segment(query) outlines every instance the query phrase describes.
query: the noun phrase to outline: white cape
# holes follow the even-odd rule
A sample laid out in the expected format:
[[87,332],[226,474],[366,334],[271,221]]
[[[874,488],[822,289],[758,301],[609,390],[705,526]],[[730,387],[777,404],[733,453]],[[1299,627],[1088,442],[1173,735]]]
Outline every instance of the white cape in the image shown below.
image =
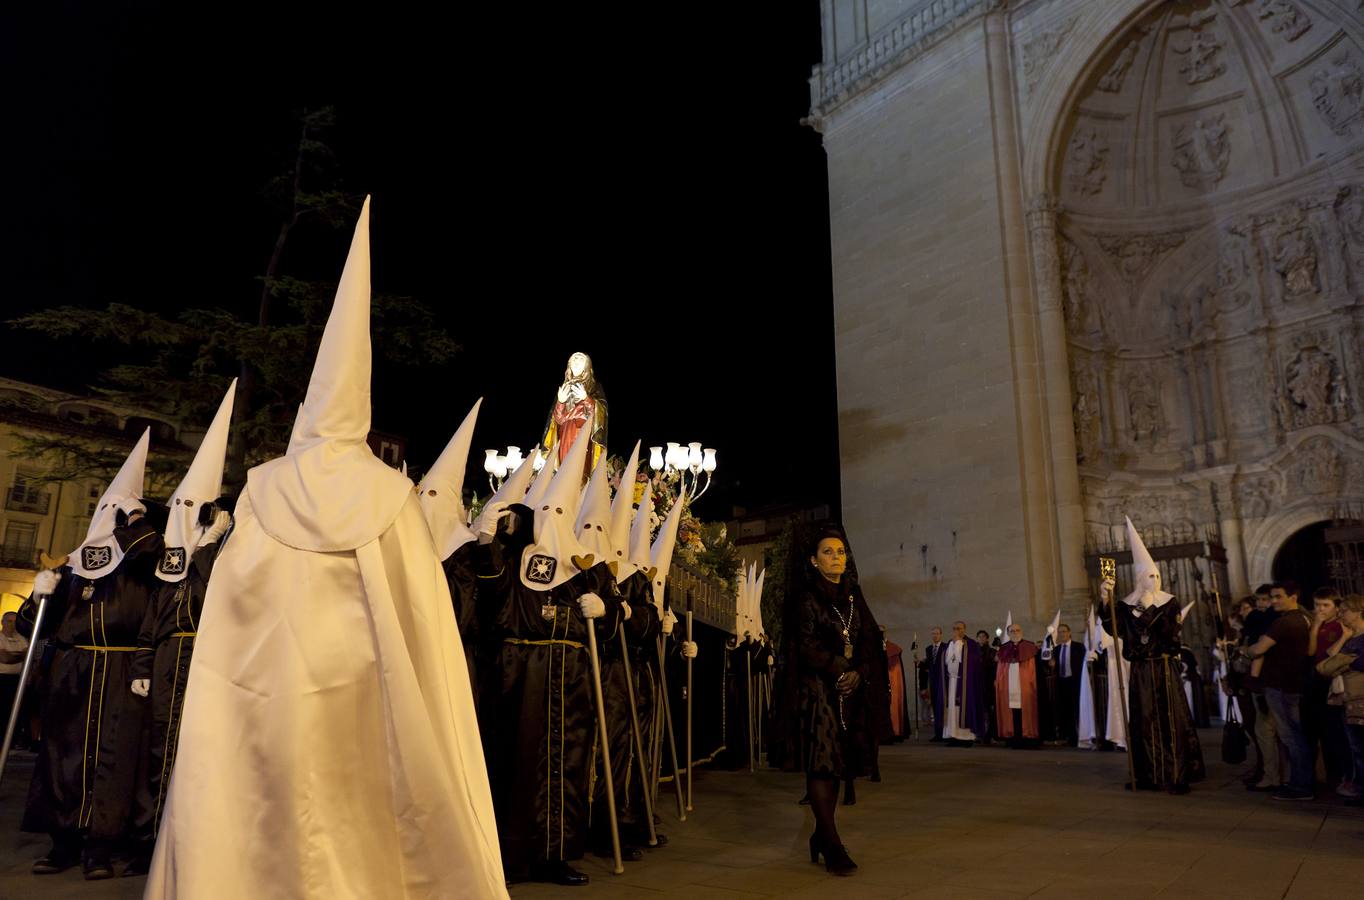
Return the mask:
[[[1117,665],[1119,654],[1111,648],[1107,654],[1107,673],[1108,697],[1106,708],[1106,723],[1104,733],[1119,748],[1126,748],[1122,712],[1125,707],[1125,698],[1121,697],[1118,686]],[[1090,670],[1091,664],[1086,656],[1082,667],[1080,689],[1080,711],[1078,739],[1081,744],[1093,743],[1098,736],[1095,719],[1095,708]],[[1124,686],[1130,683],[1130,663],[1121,659],[1123,675],[1122,682]]]
[[315,552],[288,547],[265,532],[245,490],[237,506],[235,531],[215,563],[189,678],[175,766],[145,897],[224,900],[506,897],[494,815],[467,669],[446,582],[417,499],[409,490],[408,500],[377,537],[346,552]]

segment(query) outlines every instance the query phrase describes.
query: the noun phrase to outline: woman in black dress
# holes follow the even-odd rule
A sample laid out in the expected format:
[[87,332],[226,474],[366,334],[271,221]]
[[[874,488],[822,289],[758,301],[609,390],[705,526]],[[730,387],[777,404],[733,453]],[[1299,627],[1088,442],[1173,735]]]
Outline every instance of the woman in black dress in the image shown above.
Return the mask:
[[787,671],[793,674],[791,697],[794,746],[787,763],[803,768],[816,827],[809,840],[812,862],[823,855],[829,872],[846,876],[856,869],[838,833],[835,818],[839,782],[870,774],[875,742],[889,726],[886,662],[878,625],[863,598],[850,564],[846,538],[840,528],[826,528],[815,537],[802,578],[798,579],[787,599],[785,636]]

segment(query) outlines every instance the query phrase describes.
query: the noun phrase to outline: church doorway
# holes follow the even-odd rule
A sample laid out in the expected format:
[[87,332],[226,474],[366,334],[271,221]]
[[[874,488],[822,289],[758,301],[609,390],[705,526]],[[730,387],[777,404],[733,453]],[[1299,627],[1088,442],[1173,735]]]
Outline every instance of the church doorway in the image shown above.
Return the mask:
[[1312,592],[1318,587],[1331,584],[1328,568],[1325,534],[1331,522],[1321,521],[1300,529],[1285,541],[1276,554],[1272,566],[1272,574],[1275,581],[1292,580],[1302,588],[1301,599],[1304,605],[1309,605]]
[[1275,580],[1292,579],[1303,588],[1305,599],[1316,587],[1331,586],[1342,594],[1364,593],[1364,521],[1321,521],[1299,530],[1284,542],[1275,556],[1272,571]]

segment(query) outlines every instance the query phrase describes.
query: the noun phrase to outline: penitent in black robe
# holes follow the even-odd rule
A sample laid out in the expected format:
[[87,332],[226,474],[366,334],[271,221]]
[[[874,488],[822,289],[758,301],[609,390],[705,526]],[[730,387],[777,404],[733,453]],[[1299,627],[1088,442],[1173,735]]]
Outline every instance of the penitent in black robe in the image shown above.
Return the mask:
[[489,545],[481,545],[474,541],[469,541],[458,548],[441,564],[445,573],[472,687],[476,706],[480,699],[479,664],[481,625],[478,614],[479,573],[488,571],[490,556]]
[[489,581],[480,587],[479,602],[496,597],[488,640],[497,644],[492,670],[487,671],[480,715],[504,867],[510,879],[524,878],[535,864],[581,858],[588,834],[590,797],[590,757],[597,733],[586,623],[575,603],[584,593],[595,592],[606,604],[606,614],[595,622],[599,644],[614,641],[622,616],[614,575],[604,563],[597,563],[550,591],[531,590],[520,581],[519,562],[524,543],[513,536],[503,544],[501,535],[490,558]]
[[1123,655],[1131,664],[1128,689],[1130,742],[1137,786],[1142,788],[1182,786],[1203,779],[1205,770],[1201,749],[1181,681],[1179,605],[1171,599],[1163,604],[1146,608],[1125,603],[1116,603],[1117,628],[1122,639]]
[[155,585],[154,567],[162,557],[162,542],[158,529],[145,519],[114,531],[125,554],[115,570],[91,581],[63,567],[57,591],[49,598],[41,635],[32,635],[38,605],[31,597],[20,610],[18,629],[31,639],[49,638],[52,654],[41,699],[43,739],[31,783],[22,824],[23,831],[52,833],[55,841],[74,848],[83,835],[90,845],[107,847],[131,837],[136,821],[145,819],[151,803],[141,773],[148,740],[148,701],[129,691],[130,674],[136,652],[138,635]]
[[155,838],[175,758],[186,686],[205,595],[219,544],[213,544],[194,553],[185,578],[173,583],[158,580],[142,624],[128,680],[149,679],[150,736],[145,775],[151,800],[148,820],[137,822],[137,829],[146,837]]

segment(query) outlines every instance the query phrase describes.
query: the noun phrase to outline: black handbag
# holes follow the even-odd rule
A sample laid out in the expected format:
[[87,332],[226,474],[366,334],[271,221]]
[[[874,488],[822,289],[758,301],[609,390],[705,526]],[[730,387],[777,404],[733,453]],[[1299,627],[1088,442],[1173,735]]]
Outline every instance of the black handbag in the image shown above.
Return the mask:
[[1222,745],[1222,759],[1224,763],[1231,765],[1243,764],[1247,758],[1247,751],[1249,740],[1244,728],[1237,717],[1234,698],[1229,698],[1227,709],[1228,718],[1224,726]]

